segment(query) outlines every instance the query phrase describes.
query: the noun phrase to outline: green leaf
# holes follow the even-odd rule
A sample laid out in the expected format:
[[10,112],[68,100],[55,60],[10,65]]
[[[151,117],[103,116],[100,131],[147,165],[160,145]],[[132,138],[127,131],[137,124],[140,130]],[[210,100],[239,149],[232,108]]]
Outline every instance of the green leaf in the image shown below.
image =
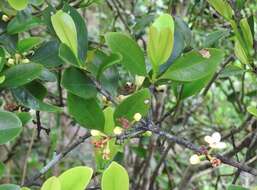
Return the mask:
[[88,34],[86,25],[85,20],[78,12],[76,9],[70,6],[66,3],[64,6],[64,11],[68,13],[72,18],[75,24],[77,33],[78,54],[78,58],[79,58],[81,62],[85,62],[84,61],[86,58],[88,46]]
[[48,82],[56,82],[57,80],[55,73],[49,71],[48,69],[44,68],[43,69],[39,77],[38,78],[43,81]]
[[22,187],[21,190],[31,190],[31,189],[26,187]]
[[0,72],[1,72],[5,64],[5,52],[3,48],[1,46],[0,49]]
[[125,168],[122,167],[122,166],[115,162],[112,162],[108,168],[104,171],[101,182],[101,186],[102,190],[129,190],[129,177],[127,172]]
[[168,14],[163,14],[157,18],[153,24],[149,29],[148,39],[147,46],[147,52],[152,64],[153,68],[155,74],[157,74],[159,70],[159,66],[167,61],[170,56],[172,52],[174,41],[174,22],[172,16]]
[[0,160],[0,180],[3,175],[5,171],[5,167],[4,162],[3,164]]
[[61,185],[60,181],[57,177],[53,176],[54,177],[51,177],[45,181],[41,188],[41,190],[61,190]]
[[17,10],[22,10],[26,8],[28,3],[28,0],[8,0],[8,2],[11,6],[12,7]]
[[[200,92],[209,82],[212,78],[213,77],[213,73],[211,74],[206,76],[202,78],[201,79],[186,83],[183,84],[183,90],[181,95],[181,99],[184,99],[194,95]],[[175,91],[175,92],[178,98],[179,92]],[[175,84],[175,88],[177,87]]]
[[248,51],[250,55],[251,51],[255,51],[253,49],[253,37],[250,26],[249,26],[247,18],[243,18],[240,22],[240,26],[244,40],[245,43]]
[[29,89],[23,88],[16,88],[12,90],[13,95],[18,102],[26,107],[30,108],[34,110],[44,111],[49,112],[60,112],[62,111],[59,107],[55,106],[45,103],[36,97],[35,96],[32,92],[29,91]]
[[10,34],[15,34],[26,31],[37,26],[41,25],[42,23],[42,21],[37,17],[32,16],[29,14],[23,11],[20,11],[16,16],[16,17],[11,20],[8,24],[7,29],[7,33]]
[[239,75],[244,73],[245,71],[246,73],[246,70],[238,66],[234,65],[229,65],[223,69],[219,76],[221,78],[223,78],[233,76]]
[[143,116],[146,116],[148,112],[150,105],[150,93],[148,89],[143,89],[139,91],[130,96],[120,103],[115,110],[114,117],[115,122],[117,123],[117,119],[120,118],[125,118],[132,122],[133,118],[133,117],[135,113],[139,113]]
[[224,29],[222,30],[217,30],[212,32],[207,35],[203,42],[202,48],[203,47],[205,48],[209,47],[218,42],[218,41],[223,39],[229,35],[229,30],[224,30]]
[[247,188],[245,188],[241,186],[234,185],[230,185],[230,187],[229,185],[227,190],[250,190]]
[[91,168],[83,166],[78,166],[80,167],[75,167],[66,171],[59,176],[59,178],[61,185],[61,190],[85,190],[91,179],[93,174],[93,170]]
[[143,52],[137,43],[131,38],[125,34],[117,32],[109,32],[105,37],[106,41],[108,45],[114,53],[119,53],[123,56],[122,62],[127,70],[131,72],[133,74],[146,76],[147,75],[145,61]]
[[65,44],[72,50],[76,57],[77,57],[78,53],[78,49],[77,36],[76,26],[71,16],[61,10],[60,9],[57,13],[51,16],[51,21],[54,29],[61,42]]
[[215,72],[219,63],[223,60],[224,55],[222,51],[217,49],[205,49],[200,51],[196,51],[194,50],[190,52],[185,54],[174,61],[174,62],[160,78],[163,79],[171,79],[169,80],[188,82],[200,79],[210,74]]
[[66,63],[80,68],[82,64],[80,62],[68,46],[64,44],[61,44],[59,48],[59,57]]
[[19,186],[12,184],[2,184],[4,185],[0,185],[0,190],[21,190]]
[[65,69],[65,71],[64,71],[61,83],[63,87],[67,89],[71,93],[83,98],[87,99],[96,97],[97,91],[93,82],[90,78],[86,76],[86,74],[82,71],[76,68],[72,67]]
[[104,121],[105,123],[104,116],[103,111],[102,111],[95,98],[87,99],[82,98],[78,96],[68,93],[68,98],[67,103],[68,107],[68,111],[75,119],[79,124],[86,128],[92,129],[96,129],[102,131],[103,131],[104,127]]
[[13,139],[19,135],[22,130],[22,123],[18,117],[14,114],[10,112],[2,111],[0,111],[0,144],[3,144]]
[[30,37],[19,41],[17,47],[18,51],[21,53],[25,52],[33,48],[41,43],[42,43],[43,39],[39,37]]
[[122,60],[122,56],[120,54],[116,53],[112,53],[112,54],[108,56],[106,54],[106,59],[104,61],[99,67],[98,71],[97,72],[97,77],[95,78],[99,79],[103,72],[110,67],[121,62]]
[[228,0],[207,0],[216,11],[220,14],[226,19],[228,20],[232,19],[233,13],[234,15],[233,10],[230,5],[227,1]]
[[257,118],[257,108],[254,106],[248,106],[247,109],[248,112]]
[[41,65],[33,63],[30,63],[26,64],[21,64],[13,66],[3,72],[3,74],[6,77],[4,83],[0,84],[1,89],[3,87],[11,88],[20,86],[30,82],[37,78],[38,78],[41,73],[43,68]]
[[31,121],[32,117],[29,112],[17,112],[16,115],[18,116],[22,123],[22,126],[26,125],[27,123]]
[[235,38],[235,42],[234,51],[236,56],[240,61],[240,62],[244,64],[248,64],[249,62],[246,50],[243,48],[241,44],[237,38]]
[[63,62],[60,58],[58,54],[59,54],[59,43],[56,41],[50,41],[45,43],[37,49],[31,58],[30,58],[32,62],[37,63],[38,63],[45,66],[45,67],[50,68],[56,67],[62,64]]

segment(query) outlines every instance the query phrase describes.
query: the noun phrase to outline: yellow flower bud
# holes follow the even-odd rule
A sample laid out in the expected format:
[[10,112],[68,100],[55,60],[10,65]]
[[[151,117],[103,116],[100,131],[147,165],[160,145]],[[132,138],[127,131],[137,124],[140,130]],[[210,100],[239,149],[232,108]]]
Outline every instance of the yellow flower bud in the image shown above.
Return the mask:
[[195,165],[200,163],[200,157],[196,154],[192,155],[190,158],[190,160],[189,160],[192,165]]
[[91,135],[91,136],[98,137],[96,136],[101,136],[101,132],[98,130],[92,130],[90,131]]
[[114,134],[117,135],[118,135],[122,134],[123,130],[121,127],[115,127],[113,131]]
[[133,117],[135,121],[140,121],[142,117],[143,116],[139,113],[134,114],[134,117]]
[[142,135],[147,136],[149,137],[152,136],[152,132],[151,131],[147,131]]
[[7,62],[8,64],[13,65],[15,62],[15,60],[11,58],[9,58]]
[[7,22],[11,19],[6,15],[2,15],[2,20],[5,22]]
[[22,56],[20,55],[22,54],[15,53],[15,57],[16,61],[20,60]]
[[21,63],[25,63],[25,64],[30,62],[30,60],[26,58],[22,60]]

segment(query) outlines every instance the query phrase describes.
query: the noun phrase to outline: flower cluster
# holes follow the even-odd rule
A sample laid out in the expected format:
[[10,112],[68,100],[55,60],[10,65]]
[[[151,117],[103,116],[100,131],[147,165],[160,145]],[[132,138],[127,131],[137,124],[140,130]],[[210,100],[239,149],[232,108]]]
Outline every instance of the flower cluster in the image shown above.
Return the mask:
[[209,136],[205,136],[204,139],[208,144],[209,150],[208,149],[204,149],[202,152],[202,155],[195,154],[191,156],[189,160],[192,165],[195,165],[200,163],[201,161],[202,160],[206,158],[210,161],[213,167],[216,167],[220,165],[221,163],[221,162],[218,158],[210,156],[210,152],[215,149],[222,149],[226,148],[226,144],[223,142],[221,142],[221,137],[220,133],[216,132]]

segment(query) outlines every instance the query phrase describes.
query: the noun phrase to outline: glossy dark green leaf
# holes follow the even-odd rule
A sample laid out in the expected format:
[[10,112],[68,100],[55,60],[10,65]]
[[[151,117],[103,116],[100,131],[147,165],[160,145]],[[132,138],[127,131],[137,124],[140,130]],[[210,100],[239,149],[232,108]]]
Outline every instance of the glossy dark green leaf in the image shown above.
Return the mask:
[[47,94],[47,90],[45,86],[41,83],[37,81],[33,81],[29,83],[24,86],[26,89],[30,91],[32,95],[38,99],[43,100],[44,98]]
[[63,87],[67,89],[71,93],[83,98],[87,99],[96,97],[97,91],[93,82],[90,78],[86,76],[86,74],[82,71],[76,68],[72,67],[65,69],[65,71],[64,71],[61,83]]
[[[209,82],[212,79],[213,75],[214,74],[210,74],[198,80],[192,81],[193,82],[188,82],[183,84],[183,90],[181,95],[181,99],[184,99],[194,95],[200,92]],[[180,89],[181,88],[176,88],[177,87],[179,86],[175,85],[175,91],[176,96],[178,97]]]
[[80,62],[84,62],[86,58],[88,46],[88,36],[87,29],[86,25],[85,20],[78,12],[76,9],[72,7],[67,4],[66,3],[63,9],[65,12],[69,13],[69,14],[72,18],[75,24],[77,33],[78,52],[78,58],[82,61]]
[[80,62],[69,47],[67,45],[63,44],[61,44],[59,48],[59,57],[66,63],[72,65],[76,67],[81,67],[82,64]]
[[114,117],[115,122],[117,122],[117,119],[120,118],[125,118],[132,122],[133,118],[133,117],[135,113],[139,113],[143,116],[146,116],[148,112],[150,105],[150,93],[148,89],[143,89],[139,91],[130,96],[124,100],[117,106],[115,110]]
[[42,45],[42,46],[38,48],[30,59],[35,63],[38,63],[43,65],[48,68],[51,68],[56,67],[62,64],[63,62],[59,57],[59,43],[56,41],[52,40],[52,41],[47,42]]
[[104,125],[105,121],[103,112],[96,100],[95,98],[89,99],[84,99],[70,93],[68,93],[68,102],[67,100],[68,110],[69,114],[74,117],[77,122],[82,126],[86,128],[92,129],[96,129],[102,131],[104,130]]
[[17,33],[26,31],[34,27],[38,26],[42,24],[42,21],[37,17],[32,16],[29,14],[23,11],[19,11],[21,12],[18,12],[17,16],[9,22],[7,28],[7,32],[10,34],[15,34]]
[[13,113],[4,111],[0,111],[0,144],[2,144],[6,143],[11,140],[18,136],[22,130],[22,123],[18,117]]
[[103,63],[99,66],[99,68],[97,72],[97,79],[99,79],[102,73],[107,69],[112,66],[121,62],[122,58],[122,56],[121,55],[116,53],[112,53],[111,55],[107,56],[106,57],[106,58]]
[[39,99],[34,96],[28,89],[24,88],[17,88],[12,90],[13,95],[18,102],[22,105],[26,107],[30,108],[34,110],[36,110],[48,112],[60,112],[61,110],[59,107],[55,106],[45,103]]
[[18,51],[21,53],[25,52],[37,46],[41,43],[42,43],[43,39],[39,37],[30,37],[19,41],[17,47]]
[[125,34],[117,32],[109,32],[105,37],[107,43],[114,53],[119,53],[121,54],[123,58],[122,60],[122,64],[124,64],[125,68],[133,74],[141,75],[145,76],[147,74],[146,69],[145,61],[143,52],[139,46],[132,38]]
[[38,78],[43,81],[48,82],[56,82],[57,80],[56,75],[52,72],[47,69],[48,68],[43,68],[43,69],[39,77]]
[[4,66],[5,62],[5,52],[3,48],[1,46],[0,48],[0,72],[1,72]]
[[3,74],[6,77],[4,83],[0,84],[0,87],[4,87],[11,88],[20,86],[30,82],[37,78],[40,75],[43,68],[42,65],[37,64],[33,63],[29,63],[27,64],[21,64],[13,66],[3,72]]
[[21,190],[19,186],[12,184],[2,184],[4,185],[0,185],[0,190]]
[[174,61],[174,62],[160,78],[163,79],[170,79],[176,81],[181,81],[188,82],[200,79],[216,71],[218,65],[222,62],[224,55],[224,54],[221,50],[215,49],[203,49],[205,50],[197,51],[192,51],[188,53],[185,54]]

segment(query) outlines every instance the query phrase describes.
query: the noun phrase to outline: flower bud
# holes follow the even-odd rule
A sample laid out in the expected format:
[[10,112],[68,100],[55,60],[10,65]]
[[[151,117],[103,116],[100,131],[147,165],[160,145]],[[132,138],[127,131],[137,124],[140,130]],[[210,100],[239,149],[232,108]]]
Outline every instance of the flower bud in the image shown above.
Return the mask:
[[133,117],[136,122],[137,120],[137,122],[141,120],[142,116],[140,113],[138,113],[134,114],[134,117]]
[[143,135],[148,137],[152,136],[152,132],[150,131],[146,131]]
[[9,65],[13,65],[15,62],[15,60],[11,58],[9,58],[7,62]]
[[94,137],[101,136],[101,132],[98,130],[92,130],[90,131],[91,135],[92,136]]
[[123,130],[121,127],[115,127],[113,131],[114,134],[117,135],[118,135],[122,134]]
[[22,61],[20,62],[25,64],[30,62],[30,60],[26,58],[22,60]]
[[189,162],[190,160],[190,164],[195,165],[200,163],[200,159],[198,155],[196,154],[195,154],[191,156]]
[[6,15],[2,15],[2,20],[5,22],[7,22],[11,19]]

